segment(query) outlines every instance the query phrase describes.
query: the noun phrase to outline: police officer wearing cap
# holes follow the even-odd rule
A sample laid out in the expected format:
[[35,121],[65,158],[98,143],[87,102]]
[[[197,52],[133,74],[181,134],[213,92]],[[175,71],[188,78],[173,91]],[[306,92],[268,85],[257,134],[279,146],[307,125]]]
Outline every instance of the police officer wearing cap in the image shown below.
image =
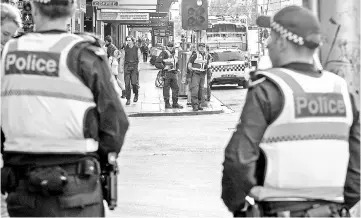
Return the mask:
[[[273,68],[255,72],[256,77],[248,91],[246,101],[238,124],[225,150],[225,156],[222,183],[222,199],[230,211],[236,216],[245,216],[247,211],[246,196],[250,196],[260,203],[263,210],[263,216],[277,216],[287,212],[289,216],[320,216],[329,217],[338,215],[342,207],[351,208],[360,200],[360,131],[359,114],[353,96],[349,94],[347,84],[343,78],[324,70],[318,70],[313,63],[313,56],[316,49],[321,45],[320,22],[308,9],[297,6],[287,6],[271,17],[262,16],[257,19],[257,23],[260,27],[271,28],[271,35],[267,45]],[[310,200],[298,202],[292,198]],[[330,203],[337,200],[345,203]]]
[[[163,95],[166,109],[172,108],[176,108],[181,109],[184,107],[179,104],[178,103],[178,98],[179,90],[177,72],[178,74],[177,65],[177,59],[175,56],[175,52],[173,49],[173,43],[169,42],[164,50],[160,53],[158,57],[158,61],[162,63],[163,67],[164,78]],[[172,106],[170,103],[170,88],[172,91]]]
[[111,75],[106,55],[95,38],[89,35],[75,35],[67,32],[67,22],[77,8],[73,0],[31,0],[32,14],[35,25],[35,32],[26,34],[18,38],[10,40],[5,46],[3,52],[1,91],[2,95],[2,116],[1,131],[5,138],[1,145],[4,163],[1,173],[1,191],[8,193],[7,201],[9,215],[24,217],[65,216],[69,217],[82,216],[104,216],[103,196],[100,178],[101,167],[106,163],[110,152],[119,153],[124,141],[129,122],[110,80]]
[[200,106],[203,96],[203,89],[205,82],[205,78],[207,71],[208,56],[205,51],[205,43],[198,43],[198,51],[194,51],[190,57],[189,60],[188,67],[190,71],[187,74],[187,81],[190,85],[191,96],[191,100],[193,109],[193,111],[203,110],[203,107]]

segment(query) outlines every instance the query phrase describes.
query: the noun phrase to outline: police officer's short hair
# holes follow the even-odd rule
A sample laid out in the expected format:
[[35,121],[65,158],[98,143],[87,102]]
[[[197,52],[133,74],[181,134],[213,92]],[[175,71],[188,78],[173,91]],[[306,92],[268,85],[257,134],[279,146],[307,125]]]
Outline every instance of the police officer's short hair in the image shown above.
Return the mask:
[[112,37],[109,35],[107,35],[104,40],[110,43],[112,43]]
[[50,0],[50,2],[44,3],[43,1],[39,0],[33,0],[32,2],[35,7],[39,9],[40,14],[47,17],[52,20],[59,18],[67,17],[71,17],[74,13],[76,9],[76,1],[72,0]]
[[2,25],[4,21],[8,21],[13,22],[15,23],[17,27],[21,28],[22,26],[22,21],[20,15],[20,11],[15,7],[9,4],[0,3],[1,15],[1,23]]

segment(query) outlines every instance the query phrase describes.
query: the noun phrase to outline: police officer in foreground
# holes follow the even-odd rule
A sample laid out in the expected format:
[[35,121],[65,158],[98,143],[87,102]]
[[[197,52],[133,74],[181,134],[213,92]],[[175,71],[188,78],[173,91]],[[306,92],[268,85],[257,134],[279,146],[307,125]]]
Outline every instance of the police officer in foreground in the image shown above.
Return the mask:
[[1,191],[8,193],[7,201],[9,215],[24,217],[68,216],[72,217],[79,216],[87,217],[93,216],[104,217],[103,195],[100,179],[100,172],[107,159],[110,152],[119,153],[124,141],[125,135],[129,125],[128,120],[110,80],[111,75],[106,54],[100,47],[95,38],[88,35],[78,35],[67,33],[67,21],[74,13],[77,4],[72,0],[32,0],[31,3],[33,19],[35,23],[36,31],[11,40],[5,46],[3,52],[1,91],[2,95],[2,117],[1,130],[5,137],[1,145],[4,161],[4,166],[1,172]]
[[190,71],[187,74],[187,81],[189,85],[190,83],[191,99],[193,110],[194,111],[203,110],[203,107],[200,106],[203,96],[203,88],[205,83],[205,79],[207,68],[208,56],[205,51],[205,43],[198,43],[198,51],[193,51],[193,52],[189,59],[188,67]]
[[[249,195],[259,202],[263,210],[263,216],[321,216],[328,217],[335,216],[342,211],[341,207],[351,208],[360,200],[360,133],[359,112],[356,108],[353,96],[349,94],[346,80],[330,72],[317,70],[313,63],[313,56],[316,49],[320,46],[321,40],[319,20],[308,10],[298,6],[290,6],[281,10],[271,18],[262,16],[257,19],[257,23],[260,27],[271,28],[271,35],[267,45],[273,68],[256,72],[257,80],[253,81],[248,91],[245,105],[235,131],[225,150],[225,156],[222,183],[222,199],[230,211],[236,216],[245,216],[247,211],[246,196]],[[305,198],[311,201],[292,202],[291,198]],[[331,203],[334,199],[344,200],[344,204]],[[266,202],[270,198],[277,198],[282,200]]]
[[139,86],[139,72],[140,70],[139,61],[142,57],[140,49],[135,44],[135,40],[132,36],[127,36],[126,39],[126,45],[124,49],[125,54],[124,57],[120,61],[121,66],[124,66],[124,76],[126,92],[126,98],[127,100],[126,105],[130,105],[131,91],[133,88],[134,97],[133,102],[137,102],[138,100]]
[[[163,95],[165,103],[165,109],[174,108],[182,109],[184,107],[180,105],[178,103],[178,96],[179,92],[178,79],[177,72],[178,74],[177,65],[177,61],[176,57],[174,57],[175,54],[173,48],[173,43],[169,42],[166,47],[159,55],[156,61],[160,61],[164,67],[163,68],[164,78]],[[172,105],[171,107],[170,100],[170,89],[172,89]]]

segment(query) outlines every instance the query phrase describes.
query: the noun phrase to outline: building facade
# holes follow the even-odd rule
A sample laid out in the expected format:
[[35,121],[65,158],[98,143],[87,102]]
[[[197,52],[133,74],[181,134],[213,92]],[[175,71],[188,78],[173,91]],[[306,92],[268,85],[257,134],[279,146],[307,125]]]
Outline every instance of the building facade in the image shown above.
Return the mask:
[[268,15],[272,16],[273,15],[278,11],[283,8],[290,5],[297,5],[302,6],[303,4],[303,0],[257,0],[258,12],[260,14],[264,15]]

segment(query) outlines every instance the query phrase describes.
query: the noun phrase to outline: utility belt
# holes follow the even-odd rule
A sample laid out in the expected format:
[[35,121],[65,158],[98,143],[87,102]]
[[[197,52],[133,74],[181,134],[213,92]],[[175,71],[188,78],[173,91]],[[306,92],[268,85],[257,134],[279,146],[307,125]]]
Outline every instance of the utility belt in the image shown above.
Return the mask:
[[269,202],[257,202],[252,205],[249,205],[246,211],[242,212],[242,211],[237,212],[234,214],[235,216],[252,217],[350,217],[349,211],[343,204],[326,201],[271,201]]
[[46,196],[57,196],[63,194],[63,193],[68,182],[68,176],[77,176],[81,178],[89,178],[90,176],[99,175],[100,178],[101,171],[99,162],[94,158],[87,158],[76,163],[46,166],[38,166],[34,167],[26,166],[18,167],[4,166],[1,170],[1,191],[3,194],[6,193],[14,192],[21,182],[23,184],[25,183],[29,192],[37,193]]

